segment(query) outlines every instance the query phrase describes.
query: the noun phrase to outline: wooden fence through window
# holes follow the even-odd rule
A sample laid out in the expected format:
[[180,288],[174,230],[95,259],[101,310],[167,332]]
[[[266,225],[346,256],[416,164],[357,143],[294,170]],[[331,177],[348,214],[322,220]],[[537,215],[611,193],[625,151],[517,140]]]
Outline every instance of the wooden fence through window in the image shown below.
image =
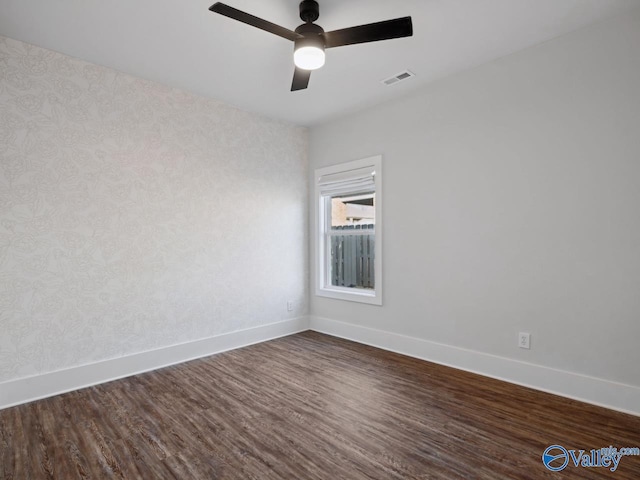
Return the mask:
[[[375,285],[374,258],[375,245],[374,224],[354,225],[332,227],[331,232],[331,285],[339,286],[374,289]],[[335,234],[338,232],[345,232],[345,234]]]

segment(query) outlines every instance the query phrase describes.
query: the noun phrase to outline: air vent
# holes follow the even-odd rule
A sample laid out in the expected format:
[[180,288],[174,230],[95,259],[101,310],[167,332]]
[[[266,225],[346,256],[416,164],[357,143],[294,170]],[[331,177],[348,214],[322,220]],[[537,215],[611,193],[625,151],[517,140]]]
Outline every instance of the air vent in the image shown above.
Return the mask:
[[403,71],[386,79],[382,80],[382,84],[389,86],[400,82],[407,79],[415,76],[415,74],[407,70]]

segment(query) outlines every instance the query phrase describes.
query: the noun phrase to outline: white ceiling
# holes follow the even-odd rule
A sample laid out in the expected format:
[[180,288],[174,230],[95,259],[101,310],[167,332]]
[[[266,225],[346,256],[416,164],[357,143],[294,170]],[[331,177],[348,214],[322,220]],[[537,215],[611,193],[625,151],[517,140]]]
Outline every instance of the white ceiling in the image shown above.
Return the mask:
[[[326,31],[409,15],[413,17],[414,37],[327,50],[326,66],[312,74],[309,89],[297,92],[289,92],[293,69],[292,42],[207,11],[213,0],[0,0],[0,34],[57,51],[141,77],[221,100],[247,110],[303,125],[318,124],[345,113],[402,95],[427,83],[553,38],[607,17],[622,13],[640,5],[638,0],[321,0],[319,23]],[[291,29],[302,23],[298,16],[298,0],[224,0],[227,4]],[[394,86],[384,86],[379,81],[406,69],[412,70],[417,76]]]

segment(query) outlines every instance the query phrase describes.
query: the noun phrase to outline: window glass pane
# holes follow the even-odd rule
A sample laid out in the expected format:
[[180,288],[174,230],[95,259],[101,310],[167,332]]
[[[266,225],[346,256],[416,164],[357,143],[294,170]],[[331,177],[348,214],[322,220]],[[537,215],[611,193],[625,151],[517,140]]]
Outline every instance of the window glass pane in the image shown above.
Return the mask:
[[374,228],[375,224],[375,193],[369,192],[363,194],[335,196],[331,197],[331,228],[327,240],[330,244],[330,285],[335,286],[373,290],[375,286],[374,258],[375,246]]
[[331,197],[331,228],[342,227],[350,225],[375,225],[375,193],[369,192],[355,195],[351,195],[335,196]]

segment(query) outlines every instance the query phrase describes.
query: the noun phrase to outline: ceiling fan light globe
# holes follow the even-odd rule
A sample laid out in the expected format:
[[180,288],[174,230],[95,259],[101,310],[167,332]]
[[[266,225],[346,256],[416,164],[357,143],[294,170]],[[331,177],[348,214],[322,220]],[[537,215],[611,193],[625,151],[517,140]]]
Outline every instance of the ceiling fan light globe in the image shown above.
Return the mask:
[[306,70],[315,70],[322,67],[325,63],[325,54],[324,50],[315,46],[303,46],[296,49],[294,53],[294,62],[297,67]]

